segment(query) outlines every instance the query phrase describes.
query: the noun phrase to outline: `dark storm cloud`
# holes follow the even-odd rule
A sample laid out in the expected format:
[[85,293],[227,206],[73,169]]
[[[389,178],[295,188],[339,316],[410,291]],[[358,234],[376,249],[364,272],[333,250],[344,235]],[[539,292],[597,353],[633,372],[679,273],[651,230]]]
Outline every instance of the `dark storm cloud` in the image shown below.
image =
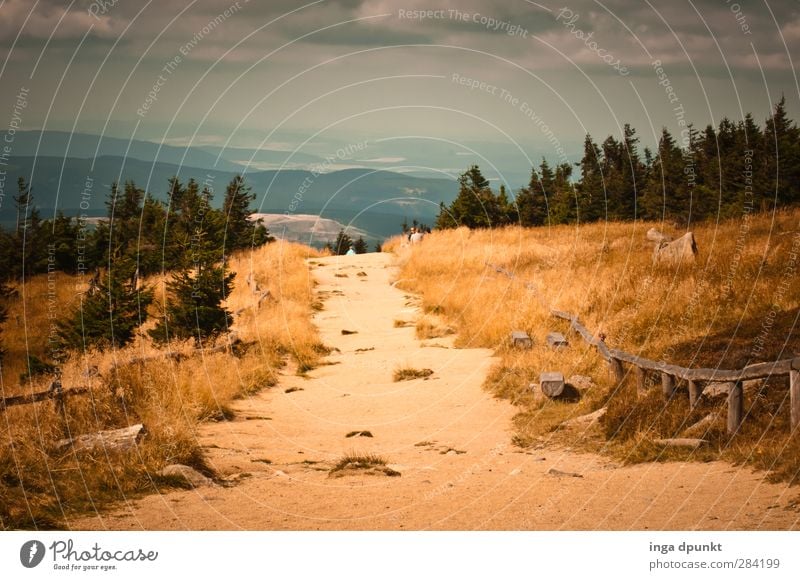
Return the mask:
[[[18,85],[31,73],[32,64],[40,61],[28,121],[34,125],[46,117],[54,85],[69,69],[50,118],[71,123],[78,114],[110,115],[114,121],[131,122],[121,111],[136,111],[167,63],[179,55],[183,61],[169,80],[146,122],[158,127],[179,109],[186,125],[212,111],[204,122],[233,127],[250,108],[262,127],[272,127],[305,101],[330,92],[321,110],[309,109],[291,120],[304,125],[284,128],[301,131],[327,124],[338,114],[356,115],[393,97],[398,105],[436,103],[446,107],[469,96],[450,79],[454,73],[506,89],[522,98],[535,98],[538,109],[550,112],[549,123],[580,141],[582,130],[563,109],[566,103],[583,119],[601,119],[600,133],[618,121],[605,112],[608,102],[625,116],[664,100],[662,88],[654,80],[653,61],[661,61],[679,88],[686,105],[716,101],[717,107],[731,106],[733,90],[740,91],[744,110],[763,106],[784,91],[793,96],[789,108],[796,107],[796,84],[791,56],[800,54],[800,5],[797,1],[707,0],[463,0],[326,0],[321,2],[236,0],[114,0],[39,1],[32,13],[29,0],[6,0],[0,9],[0,58],[10,56],[2,81]],[[476,112],[507,117],[513,127],[520,111],[474,93]],[[427,80],[398,82],[389,89],[368,79],[426,74]],[[404,129],[410,124],[388,114],[368,127]],[[457,125],[433,115],[436,130],[448,131]],[[256,99],[281,86],[261,110]],[[657,113],[656,125],[673,120],[668,109]],[[83,111],[77,111],[90,83],[95,81]],[[104,95],[115,95],[124,86],[117,103]],[[0,106],[6,106],[9,97],[0,96]],[[93,80],[107,54],[108,62]],[[633,89],[641,90],[645,107]],[[347,84],[359,88],[339,92]],[[430,118],[419,126],[430,129]],[[79,51],[76,46],[89,33]]]
[[[699,67],[720,67],[724,57],[734,67],[755,68],[760,64],[768,69],[789,69],[788,52],[800,53],[800,10],[796,1],[760,2],[713,0],[568,0],[536,2],[521,0],[469,0],[447,3],[424,0],[345,0],[304,3],[286,0],[263,2],[204,0],[165,0],[150,3],[142,12],[142,3],[128,0],[80,0],[70,5],[52,0],[42,0],[31,13],[27,0],[6,0],[0,21],[0,40],[7,48],[21,29],[22,47],[31,47],[31,39],[78,39],[90,29],[88,45],[115,38],[128,27],[119,46],[135,57],[160,33],[163,47],[189,39],[228,8],[237,7],[226,32],[210,38],[189,58],[215,60],[236,41],[273,20],[279,20],[253,36],[239,54],[231,54],[230,59],[243,61],[262,48],[302,38],[297,45],[353,47],[411,44],[452,44],[523,58],[522,64],[571,69],[571,62],[590,67],[597,65],[597,58],[575,32],[590,35],[604,51],[614,53],[631,66],[646,66],[655,57],[666,63],[690,62]],[[506,32],[512,26],[524,32],[524,38],[510,37]],[[494,29],[481,23],[488,18],[506,28]],[[424,17],[431,11],[440,17]]]

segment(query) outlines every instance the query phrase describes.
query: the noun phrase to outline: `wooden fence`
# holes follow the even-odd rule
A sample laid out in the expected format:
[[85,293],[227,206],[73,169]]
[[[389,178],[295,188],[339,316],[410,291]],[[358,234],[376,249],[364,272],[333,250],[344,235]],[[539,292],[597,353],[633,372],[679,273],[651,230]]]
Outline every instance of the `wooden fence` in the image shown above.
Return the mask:
[[[643,358],[618,349],[609,348],[602,337],[596,337],[580,323],[578,317],[567,312],[549,309],[551,314],[570,323],[570,329],[578,333],[587,343],[596,347],[600,355],[609,365],[610,370],[618,383],[623,383],[627,377],[623,363],[633,366],[637,383],[637,392],[642,393],[646,387],[647,373],[659,373],[664,396],[669,400],[675,395],[677,379],[687,380],[691,408],[695,406],[708,382],[726,383],[728,387],[727,410],[727,432],[734,435],[741,425],[744,414],[744,381],[784,376],[789,376],[791,427],[794,433],[800,422],[800,357],[776,361],[753,364],[738,370],[731,370],[700,368],[691,369]],[[512,279],[518,278],[514,273],[487,262],[488,266]],[[525,287],[532,292],[535,288],[534,284],[526,283]]]
[[52,386],[48,390],[4,398],[0,399],[0,411],[4,410],[8,407],[35,403],[47,400],[54,400],[57,407],[63,408],[67,397],[71,396],[88,394],[90,390],[88,387],[79,387],[63,389],[58,386],[60,383],[54,382]]
[[[48,390],[8,397],[0,398],[0,412],[12,406],[31,404],[47,400],[54,400],[57,409],[64,411],[67,398],[71,396],[89,394],[90,387],[75,387],[63,389],[59,380],[54,380]],[[133,358],[123,363],[115,363],[111,369],[115,370],[123,366],[145,363],[154,360],[164,358],[179,361],[188,356],[195,356],[199,354],[207,354],[231,350],[242,342],[233,331],[226,338],[225,343],[214,347],[196,349],[188,355],[178,352],[169,351],[147,356]]]

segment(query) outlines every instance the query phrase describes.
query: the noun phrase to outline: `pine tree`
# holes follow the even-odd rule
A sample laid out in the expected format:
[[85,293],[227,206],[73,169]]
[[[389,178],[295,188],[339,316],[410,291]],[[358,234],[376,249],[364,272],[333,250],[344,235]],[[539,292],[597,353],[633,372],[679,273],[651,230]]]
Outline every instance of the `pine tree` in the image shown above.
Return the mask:
[[504,184],[501,184],[497,195],[496,208],[496,217],[494,221],[494,226],[501,226],[510,224],[518,221],[518,215],[515,207],[510,201]]
[[635,135],[635,130],[629,124],[625,124],[623,132],[623,140],[621,144],[622,163],[621,170],[622,186],[618,219],[630,220],[637,219],[639,213],[638,203],[644,184],[645,169],[638,152],[639,139]]
[[356,254],[363,254],[369,252],[367,244],[363,238],[360,235],[353,245]]
[[[575,189],[570,181],[572,170],[572,166],[568,163],[563,163],[557,166],[554,174],[548,173],[554,176],[546,181],[549,183],[550,198],[552,199],[553,214],[556,219],[550,220],[556,223],[569,223],[576,222],[583,219],[580,214],[578,204],[578,198]],[[543,187],[545,183],[544,176],[550,171],[548,166],[546,171],[542,171],[543,179]]]
[[670,220],[683,225],[688,223],[690,209],[684,172],[684,163],[682,153],[668,130],[664,127],[659,144],[658,153],[653,161],[652,167],[642,200],[642,210],[646,219],[659,220]]
[[332,247],[334,255],[345,255],[350,248],[353,244],[352,238],[347,234],[345,233],[344,229],[340,229],[340,230]]
[[81,350],[91,348],[105,349],[123,347],[134,338],[135,331],[147,318],[147,309],[152,301],[152,289],[139,288],[135,261],[123,257],[112,261],[109,268],[102,273],[98,273],[98,279],[81,298],[80,305],[64,319],[57,323],[57,331],[60,347]]
[[250,207],[250,202],[254,201],[256,197],[240,175],[236,175],[227,186],[222,210],[225,221],[225,250],[227,254],[236,250],[254,247],[270,241],[267,231],[260,222],[254,222],[251,217],[254,212]]
[[234,273],[227,272],[227,268],[221,265],[207,266],[194,270],[184,269],[174,273],[167,287],[170,296],[167,303],[164,315],[155,328],[150,331],[151,337],[157,342],[164,343],[170,340],[180,340],[194,338],[197,344],[201,346],[204,341],[227,331],[232,321],[231,313],[221,304],[231,292]]
[[[7,299],[10,294],[10,290],[4,281],[0,281],[0,339],[2,336],[2,332],[3,326],[8,316],[8,312]],[[4,354],[4,350],[2,346],[2,340],[0,340],[0,364]]]
[[13,259],[11,274],[18,278],[24,274],[29,275],[47,272],[47,257],[46,238],[44,234],[43,225],[38,208],[36,208],[31,190],[22,176],[18,180],[18,194],[13,198],[16,204],[17,216],[14,237]]
[[516,203],[520,225],[527,227],[544,225],[547,221],[547,199],[537,172],[535,167],[531,169],[531,176],[528,186],[519,190],[516,197]]
[[602,156],[599,148],[592,139],[591,135],[587,134],[584,141],[584,154],[579,164],[581,172],[581,179],[577,187],[578,194],[579,216],[581,221],[590,222],[606,218],[606,208],[604,182],[604,176],[602,172]]
[[[449,207],[440,204],[440,212],[437,218],[437,228],[442,229],[463,225],[472,228],[485,228],[500,225],[507,221],[507,212],[504,217],[500,201],[489,186],[489,181],[485,179],[477,165],[473,165],[459,177],[459,191],[456,197]],[[506,196],[506,205],[508,201]]]
[[77,240],[78,228],[73,219],[66,216],[60,209],[52,222],[45,222],[43,229],[47,239],[47,245],[52,249],[53,265],[56,269],[64,272],[73,273],[77,272],[77,249],[76,244]]
[[765,148],[767,152],[767,173],[769,190],[778,205],[792,204],[800,202],[800,153],[800,130],[787,115],[784,96],[780,101],[775,105],[772,116],[766,121],[764,134]]

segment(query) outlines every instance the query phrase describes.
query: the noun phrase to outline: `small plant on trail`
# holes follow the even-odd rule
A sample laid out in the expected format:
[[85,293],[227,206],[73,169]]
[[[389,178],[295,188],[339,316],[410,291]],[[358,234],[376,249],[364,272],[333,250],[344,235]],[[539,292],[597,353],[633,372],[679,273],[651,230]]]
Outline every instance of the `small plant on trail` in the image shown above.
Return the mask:
[[407,366],[395,369],[393,376],[394,383],[407,380],[411,380],[419,378],[426,378],[432,375],[434,371],[428,368],[419,369]]
[[369,474],[383,474],[392,477],[402,475],[398,472],[386,466],[387,460],[382,456],[372,453],[360,453],[352,451],[342,456],[330,470],[329,475],[335,477],[346,475],[350,472],[360,471]]

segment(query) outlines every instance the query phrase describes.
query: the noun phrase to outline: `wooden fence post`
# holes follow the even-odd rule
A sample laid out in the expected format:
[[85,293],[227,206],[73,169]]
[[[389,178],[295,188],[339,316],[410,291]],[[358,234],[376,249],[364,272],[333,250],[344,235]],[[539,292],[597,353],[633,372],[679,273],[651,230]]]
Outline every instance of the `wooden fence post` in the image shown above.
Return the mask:
[[662,387],[662,391],[664,396],[667,400],[671,399],[674,394],[675,390],[675,377],[667,373],[661,372]]
[[742,381],[736,381],[731,387],[728,398],[727,432],[731,435],[735,434],[738,430],[741,424],[743,416],[743,385]]
[[637,391],[637,398],[643,398],[646,394],[646,387],[647,375],[645,370],[639,366],[635,366],[636,381]]
[[620,360],[612,357],[609,361],[609,366],[612,373],[617,384],[619,385],[624,381],[625,373]]
[[688,384],[689,388],[689,394],[690,408],[694,408],[697,404],[702,393],[704,389],[704,385],[702,382],[694,380],[690,380]]
[[790,371],[790,396],[791,418],[791,427],[793,432],[800,424],[800,370],[793,370]]

